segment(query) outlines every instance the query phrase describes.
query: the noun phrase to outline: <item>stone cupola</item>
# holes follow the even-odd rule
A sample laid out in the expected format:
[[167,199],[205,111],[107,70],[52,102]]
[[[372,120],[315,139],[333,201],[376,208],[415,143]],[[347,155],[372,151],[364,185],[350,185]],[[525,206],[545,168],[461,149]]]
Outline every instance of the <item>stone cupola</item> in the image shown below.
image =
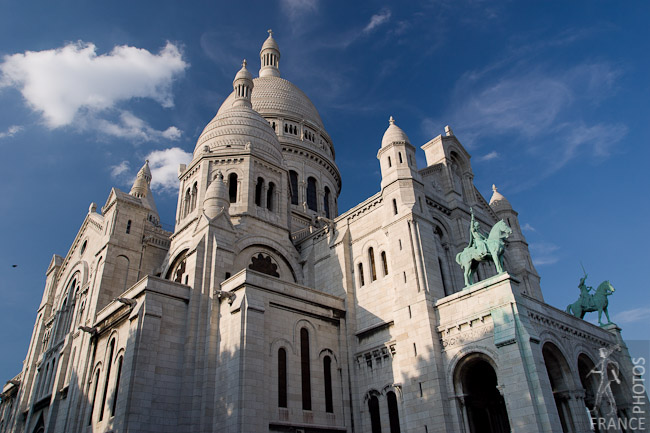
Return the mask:
[[279,47],[273,36],[273,32],[269,29],[268,31],[269,35],[261,48],[260,55],[261,67],[259,73],[259,77],[280,77],[279,65],[280,53]]
[[383,136],[380,150],[378,152],[377,157],[380,161],[382,178],[381,187],[384,188],[398,179],[405,178],[420,178],[417,168],[415,157],[415,148],[411,144],[409,139],[405,132],[395,123],[395,119],[391,116],[389,120],[389,125]]

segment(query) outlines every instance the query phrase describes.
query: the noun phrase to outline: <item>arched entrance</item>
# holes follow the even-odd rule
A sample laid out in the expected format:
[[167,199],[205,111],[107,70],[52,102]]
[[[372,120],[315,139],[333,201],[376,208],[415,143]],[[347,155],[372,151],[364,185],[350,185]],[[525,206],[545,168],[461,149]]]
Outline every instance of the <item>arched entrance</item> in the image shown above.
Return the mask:
[[466,427],[465,431],[472,433],[510,433],[510,426],[505,401],[498,388],[497,375],[490,362],[481,354],[470,354],[461,361],[456,369],[455,379],[457,396],[460,396],[462,415]]
[[596,376],[589,373],[594,370],[595,366],[594,362],[589,357],[584,354],[580,354],[578,358],[578,370],[581,383],[582,386],[585,391],[585,396],[584,401],[586,410],[590,419],[590,423],[594,432],[599,433],[598,423],[593,421],[600,417],[600,412],[599,408],[595,407],[596,398],[598,387]]
[[560,420],[563,433],[571,433],[575,431],[574,422],[569,403],[569,391],[573,388],[570,384],[571,373],[567,362],[557,346],[552,343],[548,342],[543,345],[542,352],[544,361],[551,386],[556,407]]

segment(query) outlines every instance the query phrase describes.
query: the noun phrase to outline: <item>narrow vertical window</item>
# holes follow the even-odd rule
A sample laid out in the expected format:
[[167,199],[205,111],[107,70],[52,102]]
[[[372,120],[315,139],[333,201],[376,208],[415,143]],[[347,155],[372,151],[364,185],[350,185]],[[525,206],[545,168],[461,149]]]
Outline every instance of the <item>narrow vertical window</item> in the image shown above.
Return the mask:
[[400,426],[396,394],[392,391],[390,391],[386,394],[387,398],[390,430],[391,433],[400,433]]
[[383,268],[384,276],[388,275],[388,267],[386,253],[387,252],[383,251],[381,253],[381,257]]
[[262,197],[262,193],[264,184],[264,180],[262,177],[258,177],[256,185],[255,194],[255,203],[257,206],[261,206]]
[[291,170],[289,173],[290,177],[291,195],[291,204],[295,205],[299,205],[298,188],[298,173],[295,171]]
[[117,363],[117,371],[114,389],[113,394],[112,406],[111,411],[111,416],[115,416],[116,410],[117,401],[121,375],[122,370],[123,358],[121,355]]
[[133,221],[129,220],[127,222],[126,230],[126,234],[130,234],[131,226],[132,222]]
[[398,152],[399,162],[400,164],[404,162],[403,161],[401,152]]
[[360,263],[358,264],[359,282],[360,286],[363,286],[365,283],[362,263]]
[[278,407],[287,408],[287,362],[286,351],[283,347],[278,350]]
[[317,211],[317,200],[316,183],[316,179],[309,176],[307,186],[307,202],[308,208],[314,211]]
[[398,209],[396,199],[393,199],[392,201],[394,214],[397,215],[398,213]]
[[330,218],[330,204],[329,206],[330,198],[330,191],[327,185],[324,189],[324,206],[325,216],[326,218]]
[[309,336],[307,328],[301,328],[300,334],[301,356],[301,368],[302,390],[302,406],[303,410],[311,410],[311,388],[310,365],[309,342]]
[[186,191],[184,200],[183,213],[182,217],[184,217],[188,215],[190,211],[191,197],[190,191],[189,187]]
[[196,207],[197,198],[198,192],[197,182],[195,182],[192,188],[191,199],[191,211],[193,211]]
[[99,421],[102,421],[104,413],[105,406],[107,395],[110,377],[111,368],[115,345],[115,340],[113,339],[110,344],[109,355],[107,362],[106,375],[104,387],[102,397],[100,408],[99,417]]
[[96,397],[98,389],[99,378],[100,374],[100,370],[98,369],[95,375],[94,381],[94,385],[93,396],[91,402],[90,415],[89,413],[88,425],[91,425],[92,423],[93,418],[94,408],[96,401]]
[[388,156],[388,167],[391,168],[392,166],[391,158],[392,157]]
[[324,375],[325,387],[325,404],[327,413],[333,413],[333,396],[332,389],[331,366],[331,359],[329,356],[325,356],[323,360]]
[[237,174],[233,173],[231,173],[228,178],[229,196],[229,202],[234,204],[237,200],[237,192],[238,184],[237,186],[238,178]]
[[443,290],[446,297],[450,294],[447,287],[443,264],[441,259],[439,258],[438,257],[438,262],[443,286]]
[[267,201],[266,205],[268,210],[273,211],[274,209],[274,205],[273,200],[275,192],[275,186],[273,182],[270,182],[268,186],[267,195]]
[[371,277],[371,281],[375,281],[377,278],[375,262],[374,251],[372,247],[370,247],[368,251],[370,265]]
[[377,397],[373,395],[369,400],[368,403],[371,421],[371,433],[381,433],[381,423],[379,411],[379,403]]

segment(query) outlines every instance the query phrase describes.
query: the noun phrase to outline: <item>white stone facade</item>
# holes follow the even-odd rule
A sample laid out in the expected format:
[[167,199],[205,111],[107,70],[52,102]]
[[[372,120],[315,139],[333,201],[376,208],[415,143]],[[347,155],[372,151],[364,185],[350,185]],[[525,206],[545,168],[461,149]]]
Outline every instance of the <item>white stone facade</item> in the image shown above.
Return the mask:
[[[151,173],[145,163],[129,195],[114,188],[100,214],[93,204],[66,257],[53,256],[23,371],[4,386],[0,411],[0,432],[390,432],[593,432],[587,407],[594,407],[598,386],[590,372],[599,362],[599,349],[619,344],[610,367],[622,380],[611,387],[619,417],[632,417],[636,408],[631,389],[634,368],[617,326],[599,328],[544,303],[539,281],[514,209],[495,188],[489,204],[474,187],[470,156],[450,129],[424,145],[427,167],[417,168],[414,146],[392,118],[377,152],[382,178],[379,192],[343,214],[337,214],[341,182],[333,144],[315,107],[301,90],[280,76],[278,45],[270,33],[260,52],[260,76],[255,79],[244,64],[233,82],[233,91],[198,138],[193,160],[179,169],[180,188],[174,233],[162,230],[150,187]],[[485,232],[501,218],[513,229],[506,252],[506,273],[498,275],[492,265],[480,264],[480,281],[466,290],[456,256],[467,244],[472,210]],[[591,415],[612,419],[610,401],[602,400]],[[649,420],[646,394],[642,416]]]

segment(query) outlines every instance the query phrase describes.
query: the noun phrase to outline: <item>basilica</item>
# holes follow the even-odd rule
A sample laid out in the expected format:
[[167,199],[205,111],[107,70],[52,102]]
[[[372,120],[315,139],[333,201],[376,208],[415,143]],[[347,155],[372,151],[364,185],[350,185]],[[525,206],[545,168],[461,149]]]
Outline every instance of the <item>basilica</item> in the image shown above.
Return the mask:
[[[514,208],[495,186],[488,202],[474,186],[470,156],[450,127],[421,146],[426,156],[426,167],[418,167],[412,142],[391,116],[376,155],[381,172],[379,192],[341,214],[337,204],[342,185],[335,147],[318,112],[306,94],[280,74],[280,48],[270,31],[260,50],[260,72],[254,77],[245,61],[233,80],[233,90],[197,139],[191,163],[180,165],[178,200],[174,232],[163,230],[150,185],[153,176],[145,161],[128,193],[113,187],[103,207],[92,204],[66,256],[54,255],[46,271],[45,287],[22,371],[3,386],[0,407],[0,433],[145,432],[155,433],[252,432],[586,433],[624,430],[620,425],[595,423],[632,418],[643,399],[643,414],[649,421],[646,395],[639,401],[633,393],[634,366],[617,325],[596,326],[547,304]],[[470,232],[487,234],[500,220],[509,229],[501,272],[490,262],[481,262],[467,283],[457,255],[470,243]]]

